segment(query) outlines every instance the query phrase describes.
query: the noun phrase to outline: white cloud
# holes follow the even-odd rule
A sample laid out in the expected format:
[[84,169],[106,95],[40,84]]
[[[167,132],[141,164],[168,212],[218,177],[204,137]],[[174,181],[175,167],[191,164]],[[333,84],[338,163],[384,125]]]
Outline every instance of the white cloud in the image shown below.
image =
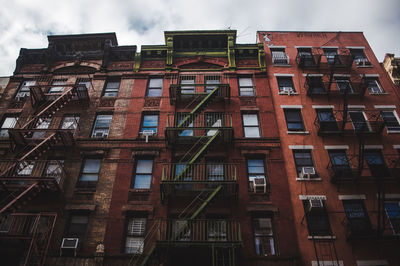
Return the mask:
[[335,1],[305,0],[301,1],[295,0],[247,0],[205,0],[201,1],[179,0],[149,0],[145,1],[133,0],[106,1],[82,0],[56,1],[44,0],[16,0],[3,3],[0,12],[0,56],[2,60],[0,67],[0,76],[11,75],[14,69],[20,48],[38,48],[47,47],[47,34],[67,34],[105,32],[116,32],[118,40],[120,45],[164,44],[163,30],[203,29],[238,29],[238,42],[243,43],[256,42],[256,30],[296,30],[363,31],[380,61],[386,52],[395,53],[400,57],[400,2],[396,0],[339,0]]

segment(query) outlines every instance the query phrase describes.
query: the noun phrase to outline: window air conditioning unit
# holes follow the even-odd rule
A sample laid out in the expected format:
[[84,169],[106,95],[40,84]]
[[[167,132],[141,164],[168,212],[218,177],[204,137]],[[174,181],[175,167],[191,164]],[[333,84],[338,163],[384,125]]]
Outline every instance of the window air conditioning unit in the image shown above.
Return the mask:
[[144,131],[140,132],[141,137],[145,138],[147,144],[149,137],[151,137],[155,135],[155,132],[152,130],[142,130]]
[[94,136],[96,138],[107,138],[108,136],[108,134],[104,132],[96,132]]
[[76,256],[77,248],[78,250],[79,239],[77,238],[63,238],[60,249],[60,256],[62,255],[62,251],[65,250],[72,250],[74,252],[74,256]]
[[300,175],[300,178],[305,179],[310,179],[311,177],[315,177],[316,174],[315,169],[314,167],[302,167]]
[[323,209],[324,206],[323,201],[324,200],[318,199],[311,199],[307,200],[309,201],[309,206],[308,211],[310,212],[314,210],[319,210]]
[[266,182],[265,177],[257,177],[253,179],[253,185],[254,193],[266,193]]
[[290,95],[295,93],[292,87],[283,87],[281,90],[280,94],[285,94],[290,96]]

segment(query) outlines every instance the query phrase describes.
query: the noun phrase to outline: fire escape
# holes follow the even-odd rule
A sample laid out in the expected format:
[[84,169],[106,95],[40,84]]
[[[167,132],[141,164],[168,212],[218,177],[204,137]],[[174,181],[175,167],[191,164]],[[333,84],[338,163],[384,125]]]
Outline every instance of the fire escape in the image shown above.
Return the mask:
[[63,160],[42,160],[41,157],[55,147],[69,147],[74,145],[74,129],[49,129],[49,121],[61,109],[68,104],[73,102],[80,105],[87,104],[89,100],[87,86],[82,85],[64,85],[55,93],[46,92],[50,87],[54,88],[58,85],[30,86],[30,106],[25,104],[23,112],[15,128],[9,130],[10,149],[14,155],[14,159],[0,161],[0,181],[1,187],[0,218],[0,240],[3,244],[12,241],[21,241],[25,243],[21,251],[25,253],[22,265],[44,265],[47,252],[57,216],[57,213],[21,213],[17,211],[41,193],[51,191],[58,195],[63,189],[63,183],[66,177]]
[[215,198],[236,199],[238,192],[236,165],[228,163],[201,162],[205,155],[215,144],[220,143],[225,146],[232,144],[233,132],[231,115],[221,112],[204,112],[208,105],[214,102],[229,102],[230,94],[230,88],[222,76],[190,75],[180,75],[174,78],[170,88],[171,104],[183,104],[185,112],[176,112],[167,117],[166,137],[167,145],[175,149],[174,158],[178,158],[175,163],[164,163],[160,188],[161,198],[164,203],[174,200],[189,200],[189,204],[184,208],[176,218],[159,219],[148,233],[148,238],[144,246],[143,253],[132,261],[134,265],[145,265],[150,262],[152,254],[160,250],[176,252],[183,249],[189,250],[209,248],[210,265],[236,265],[236,250],[242,245],[240,226],[238,221],[230,219],[199,219],[199,217]]

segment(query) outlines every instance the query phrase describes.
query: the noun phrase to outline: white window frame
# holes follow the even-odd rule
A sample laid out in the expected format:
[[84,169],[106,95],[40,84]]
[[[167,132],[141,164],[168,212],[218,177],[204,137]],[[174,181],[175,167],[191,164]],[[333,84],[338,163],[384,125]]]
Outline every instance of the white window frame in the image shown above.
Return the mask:
[[368,127],[368,129],[371,133],[372,129],[371,126],[367,117],[364,111],[365,110],[355,109],[349,109],[349,116],[350,120],[352,123],[352,125],[355,132],[356,130],[354,124],[350,116],[350,112],[360,112],[362,113],[366,123]]
[[[261,134],[260,123],[258,113],[242,113],[243,132],[244,139],[245,138],[261,138]],[[257,120],[257,125],[246,125],[245,122],[245,116],[255,116]],[[249,128],[247,127],[253,128],[257,127],[258,131],[258,136],[246,136],[246,128]]]
[[[386,127],[388,133],[400,133],[400,123],[400,119],[396,111],[397,110],[385,109],[381,109],[378,111],[383,112],[391,112],[393,113],[395,118],[396,118],[399,128],[399,129],[389,130],[386,125],[385,123],[385,127]],[[383,115],[382,118],[383,120]]]

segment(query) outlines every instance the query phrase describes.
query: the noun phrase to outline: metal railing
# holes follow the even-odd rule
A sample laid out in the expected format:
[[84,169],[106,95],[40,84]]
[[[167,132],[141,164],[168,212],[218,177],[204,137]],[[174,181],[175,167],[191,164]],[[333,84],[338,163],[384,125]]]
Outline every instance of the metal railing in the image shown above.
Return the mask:
[[299,67],[305,69],[314,68],[314,69],[338,70],[344,70],[348,71],[351,69],[354,59],[354,57],[350,54],[339,54],[332,56],[327,56],[321,51],[317,50],[313,50],[311,53],[299,52],[296,57],[296,61]]
[[313,81],[312,76],[307,78],[305,84],[306,92],[307,90],[307,95],[312,96],[320,95],[339,96],[356,97],[360,97],[364,96],[366,91],[367,87],[365,80],[349,81],[348,86],[342,85],[340,88],[338,84],[333,78],[331,81],[326,80],[330,78],[324,77],[324,80],[320,81]]
[[281,51],[273,51],[272,54],[272,60],[273,64],[278,65],[282,64],[285,65],[289,64],[289,57],[285,52]]
[[[205,113],[200,115],[196,114],[182,113],[177,113],[173,114],[167,114],[167,127],[177,128],[197,128],[208,129],[215,128],[232,127],[232,115],[225,113]],[[183,122],[182,122],[186,117],[190,117]]]
[[226,182],[237,182],[237,170],[235,164],[228,163],[224,163],[194,164],[187,165],[183,163],[168,163],[163,165],[162,178],[162,182],[189,183],[207,183],[214,184]]

